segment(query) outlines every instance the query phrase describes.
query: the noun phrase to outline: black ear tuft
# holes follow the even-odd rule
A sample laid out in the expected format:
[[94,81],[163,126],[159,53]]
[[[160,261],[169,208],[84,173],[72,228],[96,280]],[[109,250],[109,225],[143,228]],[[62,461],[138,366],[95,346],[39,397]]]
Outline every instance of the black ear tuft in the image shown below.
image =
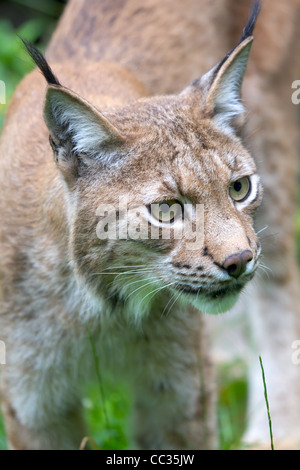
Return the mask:
[[252,36],[256,21],[259,13],[261,9],[261,1],[259,0],[255,0],[254,3],[251,13],[250,13],[248,21],[243,30],[243,32],[240,41],[241,42],[247,38],[247,37]]
[[226,61],[235,49],[246,39],[251,36],[252,36],[256,21],[261,8],[261,0],[254,0],[254,4],[247,23],[243,29],[243,32],[240,40],[236,46],[226,54],[226,56],[221,60],[216,68],[215,73],[216,74],[221,67]]
[[55,76],[45,58],[41,52],[31,43],[25,39],[24,39],[19,36],[25,46],[27,51],[44,76],[47,81],[48,85],[56,85],[61,86],[60,82],[58,80]]

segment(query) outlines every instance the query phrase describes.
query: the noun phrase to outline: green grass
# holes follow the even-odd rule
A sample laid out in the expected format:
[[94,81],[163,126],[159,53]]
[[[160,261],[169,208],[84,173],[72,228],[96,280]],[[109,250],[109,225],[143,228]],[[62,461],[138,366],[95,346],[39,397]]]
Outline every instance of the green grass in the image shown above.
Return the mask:
[[88,337],[90,342],[91,350],[91,359],[93,359],[96,379],[96,384],[90,390],[83,402],[87,422],[93,438],[99,448],[108,450],[113,449],[123,450],[128,448],[129,443],[128,426],[128,422],[131,406],[129,393],[124,386],[115,387],[115,382],[111,379],[110,381],[103,375],[100,367],[95,345],[88,327],[86,327]]
[[246,366],[240,361],[236,361],[229,364],[225,364],[218,368],[217,375],[217,382],[218,396],[217,411],[219,431],[219,441],[220,449],[224,450],[239,449],[242,445],[242,438],[246,425],[247,395],[248,390],[247,385],[247,375]]
[[23,44],[17,35],[19,35],[31,41],[35,41],[41,32],[43,24],[35,20],[28,22],[15,30],[12,25],[8,20],[2,19],[0,21],[0,80],[5,83],[6,104],[0,104],[0,129],[2,127],[6,110],[11,97],[16,87],[25,74],[26,74],[33,69],[33,63],[26,55]]
[[271,417],[270,413],[268,397],[267,391],[267,387],[265,377],[264,369],[262,359],[260,355],[259,357],[260,366],[261,368],[262,378],[264,389],[264,394],[266,407],[268,419],[269,427],[270,438],[270,442],[271,450],[274,450],[273,436],[272,425]]
[[88,388],[83,402],[84,412],[89,431],[89,435],[93,438],[99,448],[103,450],[120,450],[133,449],[133,445],[131,437],[131,422],[130,417],[132,405],[130,394],[125,385],[119,384],[117,386],[113,384],[112,379],[105,379],[105,398],[104,403],[100,398],[98,384],[94,384]]
[[5,434],[3,422],[1,416],[1,412],[0,414],[0,450],[7,450],[7,448]]

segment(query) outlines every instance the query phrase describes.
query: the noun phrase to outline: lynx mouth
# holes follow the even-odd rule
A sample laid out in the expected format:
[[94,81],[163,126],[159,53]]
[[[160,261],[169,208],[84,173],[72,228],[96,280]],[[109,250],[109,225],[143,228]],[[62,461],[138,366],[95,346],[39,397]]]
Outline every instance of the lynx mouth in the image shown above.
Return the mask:
[[180,285],[177,287],[185,293],[192,294],[197,296],[201,295],[213,299],[221,299],[228,295],[236,294],[240,293],[240,292],[245,285],[245,283],[241,283],[231,286],[227,285],[226,287],[221,287],[214,289],[209,289],[201,287],[195,288],[188,286]]
[[177,288],[186,296],[186,300],[196,307],[199,310],[205,313],[210,313],[214,314],[226,312],[232,308],[238,299],[241,292],[247,283],[246,279],[244,282],[235,282],[232,284],[227,284],[226,286],[210,287],[202,287],[196,288],[186,285],[178,285]]

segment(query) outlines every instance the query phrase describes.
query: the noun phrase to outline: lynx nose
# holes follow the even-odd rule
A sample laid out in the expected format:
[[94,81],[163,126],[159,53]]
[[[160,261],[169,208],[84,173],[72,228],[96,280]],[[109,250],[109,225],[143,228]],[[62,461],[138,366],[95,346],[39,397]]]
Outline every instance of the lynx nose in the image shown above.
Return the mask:
[[251,251],[249,250],[245,250],[241,252],[233,254],[227,257],[224,263],[223,264],[223,268],[227,271],[229,275],[235,278],[237,278],[242,275],[245,271],[246,269],[247,263],[253,259],[253,255]]

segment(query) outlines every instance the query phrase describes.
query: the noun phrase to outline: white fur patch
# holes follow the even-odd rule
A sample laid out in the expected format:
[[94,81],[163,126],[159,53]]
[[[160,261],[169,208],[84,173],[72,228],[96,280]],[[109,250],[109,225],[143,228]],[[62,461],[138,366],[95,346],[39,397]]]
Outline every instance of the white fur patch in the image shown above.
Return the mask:
[[[72,150],[77,153],[82,153],[92,158],[96,158],[105,153],[105,159],[108,159],[108,151],[104,152],[103,144],[111,141],[118,136],[117,129],[114,135],[113,127],[109,128],[110,125],[101,114],[88,104],[68,95],[65,91],[50,89],[47,94],[44,115],[46,123],[51,133],[58,140],[64,145],[66,142],[70,142]],[[115,152],[109,152],[110,157]]]

